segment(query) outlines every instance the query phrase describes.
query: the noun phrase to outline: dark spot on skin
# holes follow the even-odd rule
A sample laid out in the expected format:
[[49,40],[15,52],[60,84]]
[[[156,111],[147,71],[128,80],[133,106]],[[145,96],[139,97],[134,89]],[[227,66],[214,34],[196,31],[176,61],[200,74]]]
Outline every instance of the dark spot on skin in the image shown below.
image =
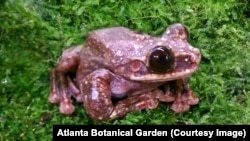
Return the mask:
[[179,33],[177,33],[181,36],[186,33],[185,32],[184,30],[179,30]]
[[186,37],[183,39],[188,40],[189,40],[189,33],[187,28],[185,27],[181,28],[183,29],[179,29],[179,33],[178,33],[180,37],[183,37],[181,38]]

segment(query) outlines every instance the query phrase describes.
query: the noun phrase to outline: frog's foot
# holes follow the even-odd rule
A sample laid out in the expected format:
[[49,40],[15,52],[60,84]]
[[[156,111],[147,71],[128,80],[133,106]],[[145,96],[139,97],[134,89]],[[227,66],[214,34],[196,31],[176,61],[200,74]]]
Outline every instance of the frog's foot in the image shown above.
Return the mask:
[[164,94],[162,93],[158,93],[156,96],[156,97],[159,101],[166,102],[173,102],[175,100],[175,96],[170,89],[170,87],[168,83],[164,85]]
[[82,102],[82,97],[79,90],[76,86],[74,79],[76,77],[72,74],[75,74],[77,66],[78,66],[79,58],[79,54],[81,49],[81,45],[78,46],[74,46],[63,51],[62,55],[60,57],[57,62],[57,67],[52,69],[51,72],[51,78],[50,76],[51,85],[50,94],[48,100],[52,103],[59,103],[60,105],[59,110],[60,108],[60,112],[66,114],[70,114],[74,112],[75,108],[72,104],[71,97],[72,95],[78,102]]
[[188,111],[190,109],[190,105],[186,103],[183,101],[182,100],[181,96],[177,96],[177,97],[173,103],[171,107],[172,110],[176,113],[185,112],[183,111]]
[[186,79],[182,79],[184,80],[177,80],[176,83],[176,97],[171,107],[172,110],[176,113],[185,112],[183,111],[188,111],[190,109],[190,105],[194,105],[198,104],[199,100],[194,94],[192,90],[190,88],[188,84]]
[[56,69],[52,69],[51,72],[51,78],[50,76],[51,82],[51,88],[49,98],[48,97],[49,102],[54,103],[58,103],[60,104],[59,109],[61,113],[66,114],[68,115],[73,113],[75,111],[75,107],[73,105],[71,100],[71,96],[77,97],[75,98],[78,100],[80,100],[79,91],[70,77],[71,76],[68,76],[56,71]]
[[181,97],[182,101],[190,105],[195,105],[199,103],[199,100],[197,96],[195,96],[192,90],[186,90],[188,91],[184,93]]

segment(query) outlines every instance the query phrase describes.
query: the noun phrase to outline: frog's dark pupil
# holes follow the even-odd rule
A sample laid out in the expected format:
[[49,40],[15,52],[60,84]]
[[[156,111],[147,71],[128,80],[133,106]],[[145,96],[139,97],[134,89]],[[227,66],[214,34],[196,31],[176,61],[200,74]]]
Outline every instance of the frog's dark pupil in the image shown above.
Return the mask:
[[172,51],[168,48],[164,46],[158,46],[154,48],[151,52],[149,58],[149,66],[152,71],[155,72],[159,73],[168,71],[173,68],[174,60],[174,55]]

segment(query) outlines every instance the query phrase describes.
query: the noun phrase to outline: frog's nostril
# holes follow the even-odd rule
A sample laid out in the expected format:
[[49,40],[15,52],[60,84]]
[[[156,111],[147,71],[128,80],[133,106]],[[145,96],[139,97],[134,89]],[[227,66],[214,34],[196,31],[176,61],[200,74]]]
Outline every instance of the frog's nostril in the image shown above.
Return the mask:
[[171,49],[164,46],[157,46],[150,52],[149,61],[149,66],[152,71],[158,73],[162,73],[168,71],[172,69],[174,65],[174,59],[175,61],[174,55]]

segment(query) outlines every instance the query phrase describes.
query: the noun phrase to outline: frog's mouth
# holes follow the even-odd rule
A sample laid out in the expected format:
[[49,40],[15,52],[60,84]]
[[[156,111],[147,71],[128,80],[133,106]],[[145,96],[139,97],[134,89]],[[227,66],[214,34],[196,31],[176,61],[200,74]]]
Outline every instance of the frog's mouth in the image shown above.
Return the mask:
[[155,72],[150,70],[148,66],[147,68],[147,71],[139,71],[132,73],[129,77],[130,80],[148,82],[155,82],[168,81],[185,78],[189,76],[197,70],[199,65],[201,56],[200,56],[199,52],[197,53],[184,53],[175,54],[175,58],[174,65],[172,69],[166,72],[158,73]]

